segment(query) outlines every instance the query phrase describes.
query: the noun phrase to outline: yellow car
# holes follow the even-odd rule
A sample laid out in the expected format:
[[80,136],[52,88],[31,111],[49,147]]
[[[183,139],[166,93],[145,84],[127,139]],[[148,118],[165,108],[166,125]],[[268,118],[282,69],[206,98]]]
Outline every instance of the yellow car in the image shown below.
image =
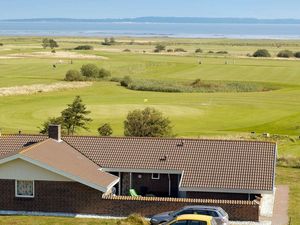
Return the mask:
[[165,224],[168,225],[216,225],[216,222],[213,217],[204,215],[190,214],[184,214],[186,215],[181,215],[179,216],[175,219]]

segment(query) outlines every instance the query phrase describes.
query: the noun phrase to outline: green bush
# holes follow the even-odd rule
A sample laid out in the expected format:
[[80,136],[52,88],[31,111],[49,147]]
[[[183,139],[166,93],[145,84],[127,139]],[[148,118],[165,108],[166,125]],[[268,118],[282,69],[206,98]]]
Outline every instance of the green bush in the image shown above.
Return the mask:
[[98,132],[100,136],[111,136],[113,132],[113,131],[109,123],[106,123],[104,124],[98,128]]
[[81,67],[81,73],[84,77],[89,78],[97,78],[99,75],[99,69],[96,65],[92,64],[86,64]]
[[98,77],[102,79],[110,77],[111,75],[110,71],[109,71],[105,69],[101,68],[100,70],[99,68],[99,72]]
[[219,54],[228,54],[228,52],[226,51],[219,51],[215,53]]
[[280,51],[277,55],[277,57],[285,58],[289,58],[294,56],[293,52],[289,50],[284,50]]
[[75,47],[74,50],[93,50],[93,46],[89,45],[82,45]]
[[203,53],[203,50],[200,48],[199,48],[195,50],[195,53]]
[[145,218],[138,214],[133,214],[129,216],[126,219],[118,220],[117,225],[150,225],[150,224]]
[[174,52],[187,52],[185,49],[181,48],[178,48],[174,49]]
[[132,82],[132,80],[130,76],[125,76],[121,81],[121,83],[120,81],[121,86],[128,87]]
[[268,50],[264,49],[258,49],[257,51],[253,53],[253,57],[271,57],[271,55]]
[[67,72],[65,76],[65,80],[68,81],[80,81],[84,80],[84,79],[80,73],[79,71],[75,70],[71,70],[67,71]]
[[266,83],[251,82],[229,81],[205,81],[198,79],[191,83],[185,82],[177,82],[154,80],[149,80],[142,79],[138,80],[132,80],[125,85],[121,85],[133,90],[145,91],[164,92],[187,92],[185,93],[194,92],[200,92],[204,93],[217,92],[260,92],[274,90],[278,89],[278,86],[273,85]]
[[300,52],[297,52],[293,55],[297,58],[300,58]]

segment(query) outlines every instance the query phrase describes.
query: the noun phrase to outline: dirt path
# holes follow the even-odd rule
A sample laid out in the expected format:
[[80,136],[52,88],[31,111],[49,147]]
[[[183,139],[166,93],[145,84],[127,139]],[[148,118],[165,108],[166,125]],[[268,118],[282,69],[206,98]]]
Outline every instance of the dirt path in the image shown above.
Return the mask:
[[289,221],[288,212],[288,203],[289,187],[284,185],[278,185],[277,188],[275,198],[275,202],[273,211],[272,224],[273,225],[287,225]]

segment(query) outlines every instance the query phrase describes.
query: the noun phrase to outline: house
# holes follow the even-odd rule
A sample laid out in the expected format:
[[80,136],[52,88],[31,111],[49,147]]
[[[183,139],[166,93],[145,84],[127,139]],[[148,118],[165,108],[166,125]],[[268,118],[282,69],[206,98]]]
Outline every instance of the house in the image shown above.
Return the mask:
[[49,128],[49,136],[41,135],[6,135],[0,137],[0,206],[0,210],[12,210],[66,212],[91,213],[109,214],[117,204],[111,200],[104,200],[103,196],[121,196],[128,195],[129,189],[134,189],[143,196],[150,197],[168,197],[190,199],[199,199],[238,200],[251,201],[265,193],[274,193],[274,176],[276,157],[276,143],[267,142],[222,140],[187,139],[108,137],[69,136],[61,137],[60,126],[52,125]]

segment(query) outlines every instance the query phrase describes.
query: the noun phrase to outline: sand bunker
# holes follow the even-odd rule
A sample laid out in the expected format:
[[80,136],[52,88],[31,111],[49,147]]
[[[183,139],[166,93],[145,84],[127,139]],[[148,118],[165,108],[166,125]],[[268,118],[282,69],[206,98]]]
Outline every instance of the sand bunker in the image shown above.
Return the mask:
[[106,57],[93,55],[87,54],[83,54],[72,52],[63,51],[59,51],[55,53],[47,52],[42,52],[24,53],[11,54],[8,56],[17,57],[27,57],[44,58],[52,58],[71,59],[109,59]]
[[26,85],[22,86],[6,87],[0,88],[0,97],[3,96],[24,95],[28,95],[37,93],[50,92],[56,91],[60,90],[73,89],[88,87],[92,85],[92,82],[57,82],[59,83],[49,84],[42,84]]

